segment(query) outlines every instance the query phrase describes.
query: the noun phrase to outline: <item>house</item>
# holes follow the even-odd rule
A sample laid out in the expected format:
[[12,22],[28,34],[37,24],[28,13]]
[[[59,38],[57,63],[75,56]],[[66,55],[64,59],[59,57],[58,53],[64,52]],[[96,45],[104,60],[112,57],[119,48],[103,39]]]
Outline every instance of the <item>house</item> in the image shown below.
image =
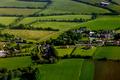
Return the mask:
[[0,50],[0,57],[3,57],[7,55],[7,52],[3,50]]
[[104,6],[102,7],[107,6],[111,3],[107,2],[100,2],[100,6]]

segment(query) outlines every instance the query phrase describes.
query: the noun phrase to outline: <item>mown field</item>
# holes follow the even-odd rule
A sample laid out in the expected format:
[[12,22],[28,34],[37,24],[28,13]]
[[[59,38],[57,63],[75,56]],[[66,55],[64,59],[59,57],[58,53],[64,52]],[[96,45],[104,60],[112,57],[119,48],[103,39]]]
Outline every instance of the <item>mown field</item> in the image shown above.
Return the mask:
[[99,59],[100,58],[114,59],[112,60],[116,59],[120,59],[120,49],[119,51],[120,47],[110,46],[111,47],[106,46],[108,47],[99,47],[96,49],[94,57]]
[[27,57],[19,57],[5,58],[0,58],[0,67],[2,68],[13,69],[25,67],[30,66],[32,63],[30,56],[25,56]]

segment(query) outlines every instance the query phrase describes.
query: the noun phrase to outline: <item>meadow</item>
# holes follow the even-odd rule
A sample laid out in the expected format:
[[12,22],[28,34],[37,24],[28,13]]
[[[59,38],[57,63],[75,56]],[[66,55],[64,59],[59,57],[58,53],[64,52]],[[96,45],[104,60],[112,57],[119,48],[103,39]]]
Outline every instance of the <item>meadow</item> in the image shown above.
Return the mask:
[[30,56],[25,56],[23,57],[19,57],[5,58],[0,58],[0,67],[2,68],[13,69],[25,67],[30,66],[32,64],[32,60],[31,60]]
[[120,49],[119,51],[120,47],[116,46],[108,46],[106,47],[98,47],[95,52],[94,54],[94,58],[98,58],[97,59],[101,58],[114,59],[112,60],[116,59],[120,59]]

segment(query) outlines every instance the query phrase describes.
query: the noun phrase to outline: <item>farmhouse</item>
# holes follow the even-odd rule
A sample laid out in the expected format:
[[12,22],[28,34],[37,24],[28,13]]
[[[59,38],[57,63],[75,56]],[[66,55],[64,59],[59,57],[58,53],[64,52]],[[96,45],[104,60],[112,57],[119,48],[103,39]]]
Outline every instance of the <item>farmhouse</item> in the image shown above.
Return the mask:
[[6,53],[8,53],[6,51],[2,50],[0,52],[0,57],[3,57],[7,55]]
[[108,2],[100,2],[100,6],[107,6],[111,3]]

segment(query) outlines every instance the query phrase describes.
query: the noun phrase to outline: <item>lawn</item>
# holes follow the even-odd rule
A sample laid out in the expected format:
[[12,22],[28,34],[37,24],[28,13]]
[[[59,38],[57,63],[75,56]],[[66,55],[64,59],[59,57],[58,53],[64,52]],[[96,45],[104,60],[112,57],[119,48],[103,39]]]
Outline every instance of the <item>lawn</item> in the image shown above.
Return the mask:
[[0,15],[24,15],[24,16],[33,14],[34,13],[41,10],[42,9],[25,9],[11,8],[0,8]]
[[27,57],[19,57],[5,58],[0,58],[0,67],[3,68],[13,69],[25,67],[30,66],[32,63],[30,56],[25,56]]
[[6,29],[1,31],[3,32],[1,33],[7,33],[17,36],[15,37],[20,37],[24,39],[30,40],[34,40],[38,41],[42,39],[48,38],[49,37],[55,33],[57,32],[50,31],[46,31],[34,30],[14,30]]
[[80,47],[77,47],[75,51],[74,51],[72,55],[76,55],[87,56],[93,56],[94,53],[96,49],[96,47],[91,47],[93,48],[86,50],[82,48],[86,47],[84,46]]
[[39,69],[40,69],[40,74],[37,75],[37,80],[79,80],[79,77],[81,73],[82,65],[84,60],[80,59],[65,59],[67,60],[62,60],[55,64],[47,64],[41,65]]
[[89,28],[93,30],[97,30],[104,29],[104,30],[113,29],[120,28],[120,16],[101,16],[96,19],[85,23],[80,24],[81,27],[84,26]]
[[63,57],[65,55],[70,55],[74,48],[60,48],[60,46],[57,46],[55,47],[58,53],[58,56]]
[[102,58],[115,59],[120,59],[120,47],[110,46],[106,46],[108,47],[99,47],[96,49],[94,57],[97,58]]

